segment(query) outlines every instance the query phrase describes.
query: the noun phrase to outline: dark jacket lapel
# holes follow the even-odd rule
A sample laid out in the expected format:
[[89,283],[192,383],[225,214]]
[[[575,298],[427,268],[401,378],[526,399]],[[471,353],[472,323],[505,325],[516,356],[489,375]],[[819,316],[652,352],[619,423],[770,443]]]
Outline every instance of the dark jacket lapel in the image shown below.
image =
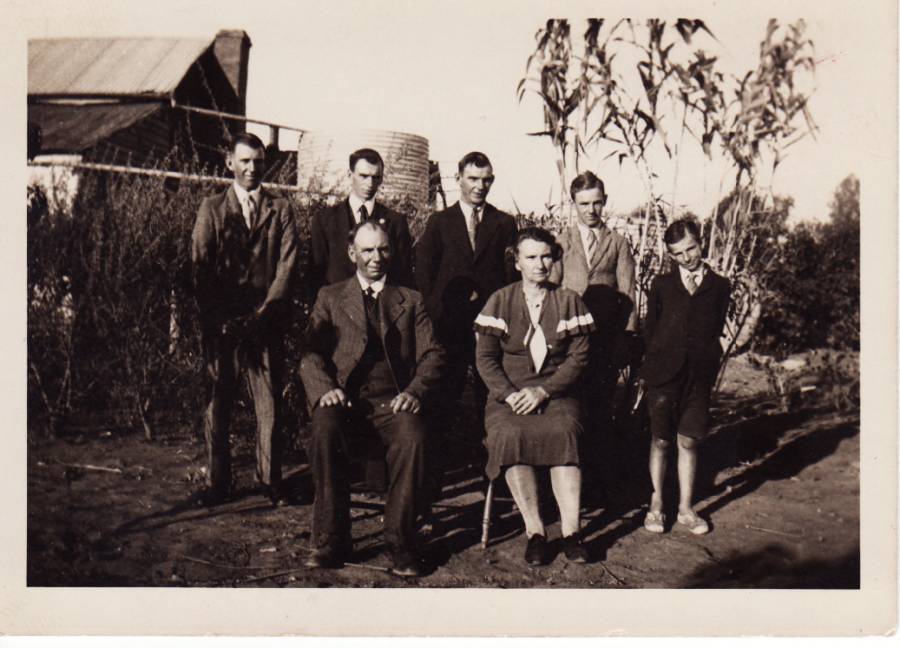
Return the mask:
[[258,210],[255,226],[250,233],[255,234],[264,228],[275,213],[275,209],[273,197],[264,190],[260,190],[260,204]]
[[455,242],[456,246],[467,251],[472,255],[472,249],[467,232],[465,217],[458,202],[447,211],[447,228],[448,238]]
[[[702,281],[695,291],[694,296],[696,296],[712,288],[713,287],[714,279],[712,275],[712,271],[708,265],[704,262],[704,275]],[[679,280],[684,288],[683,284],[679,273]]]
[[[477,230],[474,255],[476,261],[488,246],[496,230],[500,220],[496,210],[492,205],[486,204],[483,211],[482,219]],[[468,231],[466,235],[468,239]],[[464,226],[465,221],[463,217]]]
[[592,269],[604,258],[608,251],[612,241],[611,231],[604,225],[600,230],[602,232],[601,236],[597,242],[597,247],[592,259],[589,262],[589,268]]
[[333,224],[335,235],[340,238],[342,242],[346,242],[347,238],[351,229],[355,226],[356,222],[355,216],[353,215],[349,201],[349,198],[342,200],[336,214],[338,215]]
[[362,292],[359,282],[355,275],[347,280],[342,294],[341,307],[350,319],[361,331],[363,340],[366,340],[366,318]]
[[405,309],[404,304],[405,300],[401,291],[395,286],[386,283],[380,295],[380,315],[382,322],[382,337],[390,326],[394,324],[403,313]]
[[374,205],[373,213],[370,215],[369,220],[374,220],[386,228],[390,228],[392,224],[389,215],[388,209],[383,205],[377,201],[376,201]]

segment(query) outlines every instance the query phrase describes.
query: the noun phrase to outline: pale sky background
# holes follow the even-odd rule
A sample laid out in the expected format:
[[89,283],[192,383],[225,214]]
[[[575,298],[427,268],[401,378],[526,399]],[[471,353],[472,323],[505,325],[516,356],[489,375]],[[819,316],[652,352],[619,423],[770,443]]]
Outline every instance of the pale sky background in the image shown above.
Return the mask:
[[[266,11],[252,10],[248,4],[192,2],[183,7],[166,0],[153,2],[21,2],[19,27],[30,38],[73,36],[176,36],[212,38],[220,28],[245,29],[251,38],[247,115],[305,129],[375,128],[415,133],[429,138],[431,159],[439,160],[444,175],[454,172],[456,160],[469,150],[482,150],[491,158],[497,179],[489,200],[500,207],[539,211],[557,183],[553,151],[548,139],[525,136],[527,132],[543,130],[539,99],[531,95],[520,105],[514,92],[534,45],[534,34],[548,17],[570,17],[576,42],[587,17],[600,9],[595,2],[395,2],[265,3]],[[880,109],[854,90],[864,81],[869,52],[852,46],[866,40],[860,11],[822,17],[808,13],[781,17],[781,23],[805,16],[819,63],[811,111],[820,129],[817,140],[808,139],[794,146],[775,177],[773,191],[795,197],[794,221],[827,218],[830,196],[842,178],[857,172],[872,153],[868,146]],[[739,74],[755,66],[769,13],[736,5],[732,10],[689,14],[704,19],[722,44],[708,43],[721,58],[723,72]],[[705,217],[715,201],[723,168],[707,165],[688,135],[683,146],[676,201]],[[601,164],[602,152],[588,165],[606,180],[612,211],[627,211],[643,202],[643,188],[628,161],[620,169],[614,159]],[[671,192],[670,161],[655,164],[664,191]],[[681,15],[667,4],[669,22]]]

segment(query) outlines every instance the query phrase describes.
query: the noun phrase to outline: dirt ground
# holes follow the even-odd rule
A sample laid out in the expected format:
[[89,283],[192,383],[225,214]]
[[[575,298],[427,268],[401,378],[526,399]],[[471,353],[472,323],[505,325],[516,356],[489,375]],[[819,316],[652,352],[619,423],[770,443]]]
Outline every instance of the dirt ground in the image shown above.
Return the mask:
[[[696,508],[711,521],[711,533],[697,538],[677,526],[658,536],[641,528],[650,486],[646,469],[647,431],[633,421],[612,435],[605,478],[584,488],[582,526],[593,562],[585,566],[568,564],[561,554],[543,568],[524,564],[525,530],[505,487],[498,487],[488,550],[480,546],[485,483],[479,444],[460,435],[449,454],[443,499],[434,509],[432,526],[423,530],[423,554],[429,567],[426,576],[405,580],[386,571],[390,559],[382,552],[380,498],[363,492],[353,493],[353,562],[340,570],[310,570],[301,565],[307,552],[312,493],[304,454],[295,448],[286,459],[286,473],[296,504],[275,509],[253,483],[252,419],[242,418],[233,428],[237,497],[225,505],[204,509],[191,506],[190,496],[201,484],[205,448],[193,430],[171,431],[148,443],[137,433],[98,430],[51,440],[34,431],[29,435],[27,507],[27,585],[32,586],[409,587],[796,588],[859,588],[859,411],[836,413],[820,399],[806,398],[786,409],[767,395],[765,377],[740,357],[731,363],[714,415],[715,429],[701,451]],[[543,506],[551,540],[560,535],[554,505],[549,495]],[[673,477],[668,489],[674,504],[676,489]]]

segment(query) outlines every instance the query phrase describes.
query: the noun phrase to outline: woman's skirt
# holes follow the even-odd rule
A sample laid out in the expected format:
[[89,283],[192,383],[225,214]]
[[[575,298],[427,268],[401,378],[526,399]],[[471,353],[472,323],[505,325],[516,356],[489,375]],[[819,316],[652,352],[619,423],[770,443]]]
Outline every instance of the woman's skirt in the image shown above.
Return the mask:
[[537,466],[579,465],[578,438],[583,431],[581,406],[576,398],[558,398],[547,401],[542,412],[538,414],[516,415],[506,403],[489,401],[486,408],[485,421],[487,436],[485,443],[488,451],[488,459],[485,471],[490,480],[498,478],[503,467],[519,464]]

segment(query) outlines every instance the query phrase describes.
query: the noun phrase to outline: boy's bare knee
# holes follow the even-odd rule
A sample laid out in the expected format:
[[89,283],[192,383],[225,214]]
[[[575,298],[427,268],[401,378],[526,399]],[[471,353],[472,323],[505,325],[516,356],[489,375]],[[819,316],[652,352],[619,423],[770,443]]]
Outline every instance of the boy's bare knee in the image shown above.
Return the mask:
[[653,437],[652,442],[655,447],[661,450],[665,450],[669,448],[672,442],[669,440],[657,437]]
[[678,447],[687,450],[691,450],[696,449],[699,444],[699,440],[689,437],[681,435],[677,435]]

